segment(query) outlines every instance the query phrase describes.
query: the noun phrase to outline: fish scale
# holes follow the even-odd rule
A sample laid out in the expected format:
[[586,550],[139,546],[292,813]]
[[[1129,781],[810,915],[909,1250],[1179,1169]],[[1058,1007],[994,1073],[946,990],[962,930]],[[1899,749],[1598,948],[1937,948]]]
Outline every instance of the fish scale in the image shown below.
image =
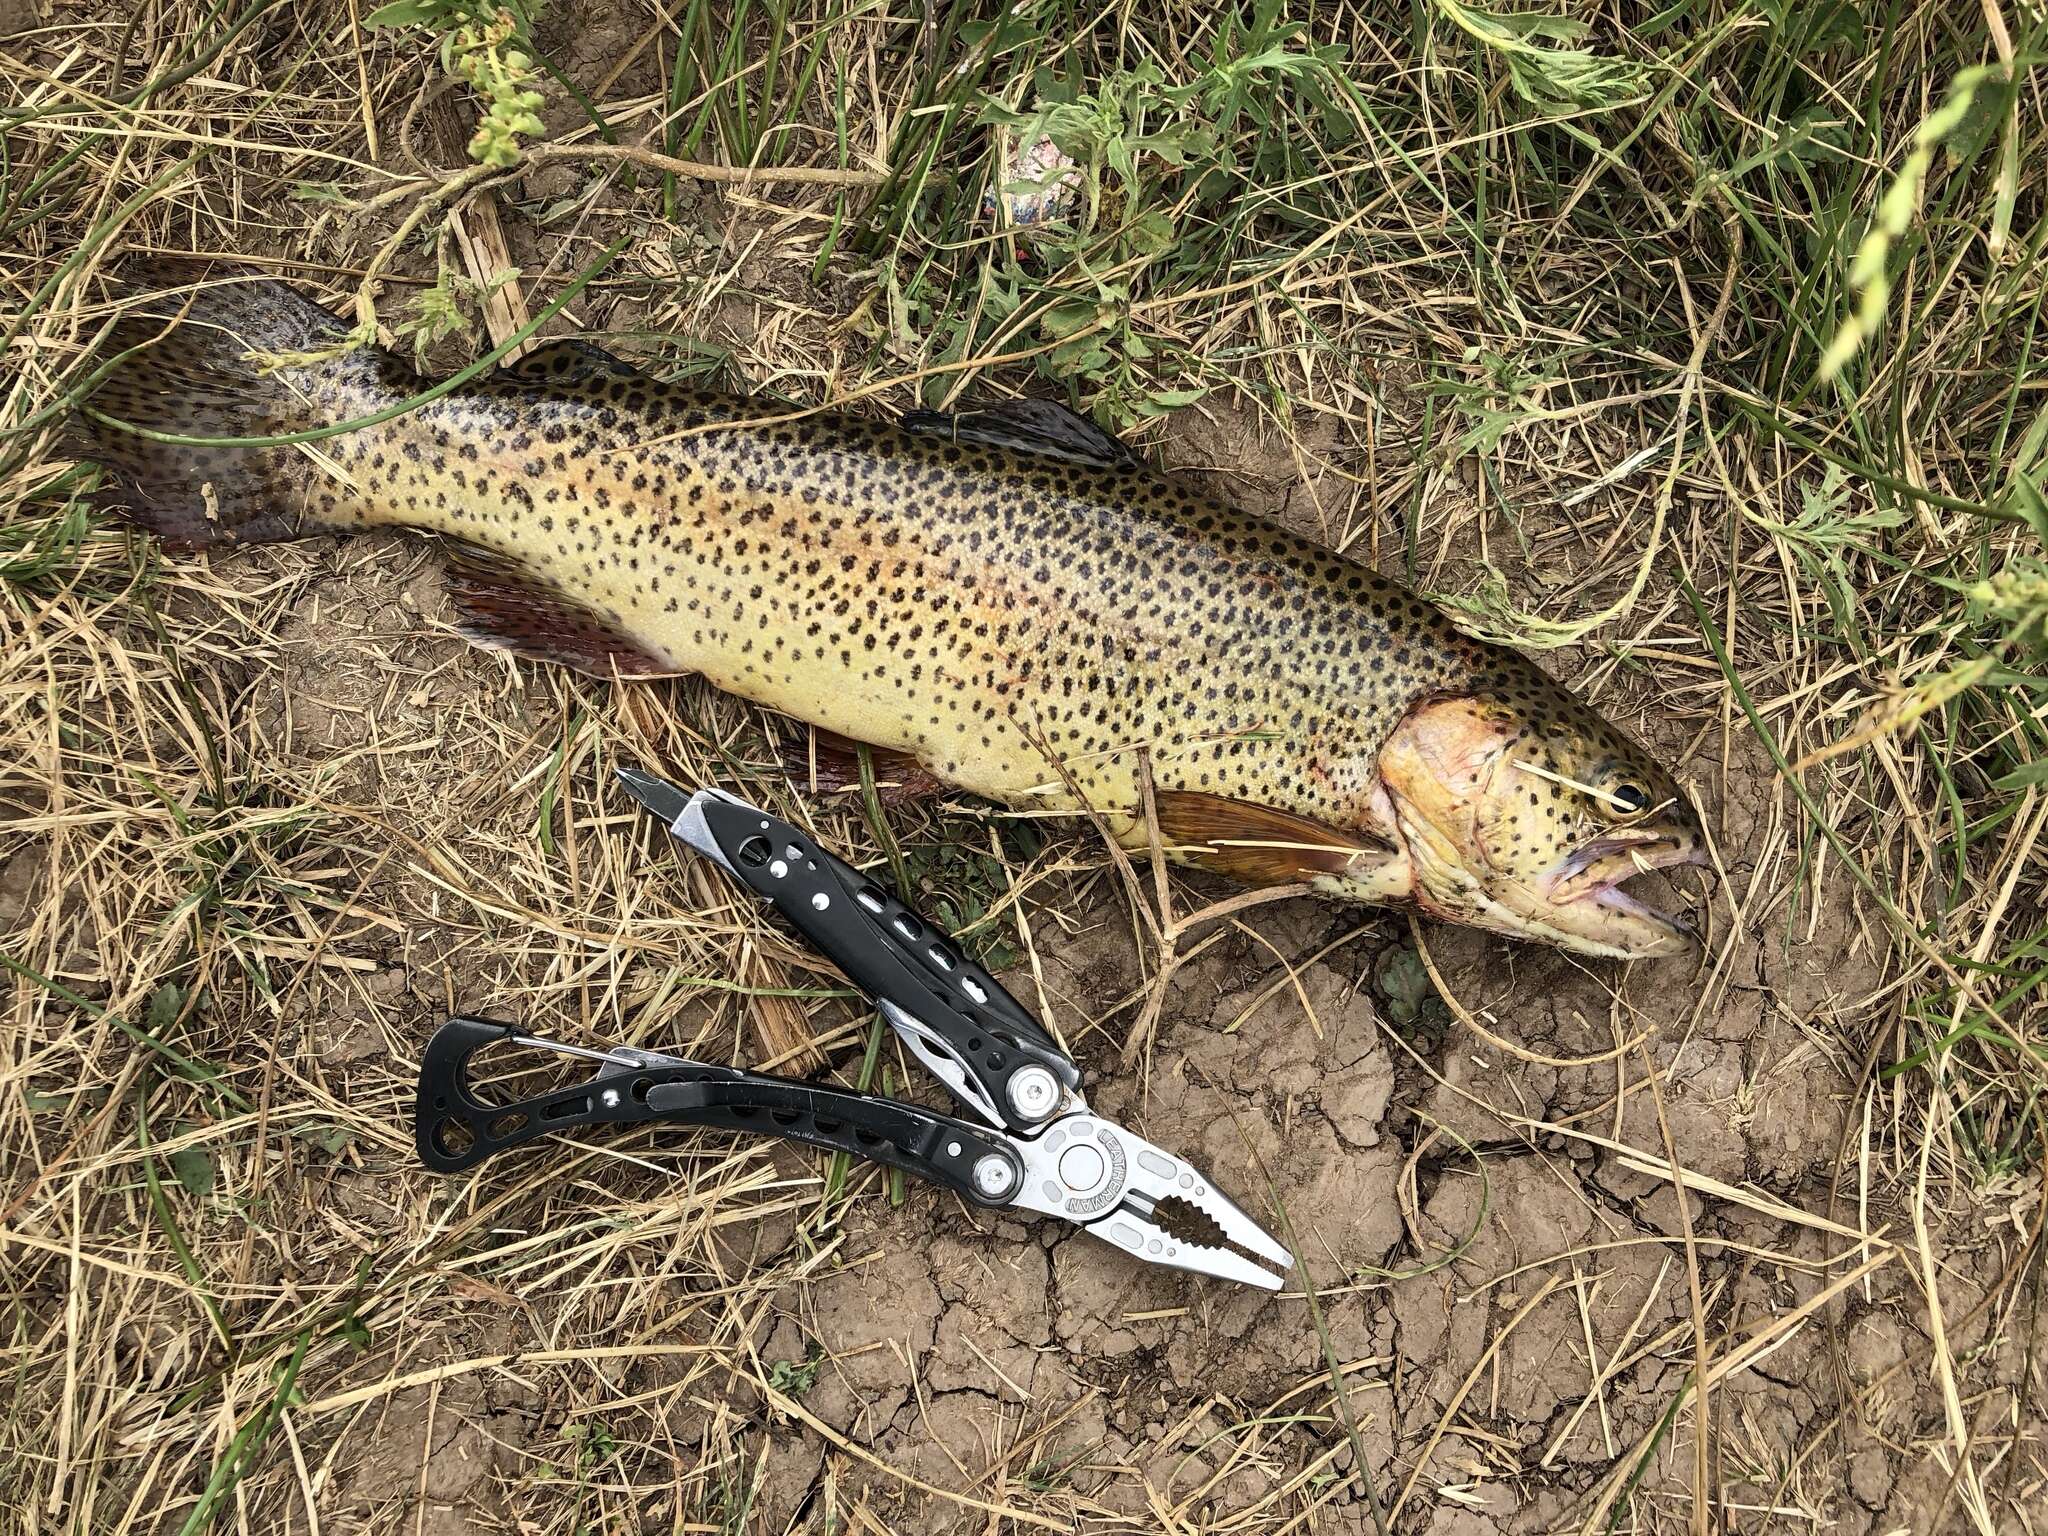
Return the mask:
[[[315,449],[172,447],[98,425],[91,450],[116,472],[102,499],[179,543],[199,546],[377,527],[413,528],[450,542],[459,622],[470,638],[599,673],[695,672],[730,692],[913,762],[933,779],[1016,807],[1104,811],[1120,839],[1142,846],[1141,770],[1159,792],[1159,823],[1176,855],[1254,881],[1301,880],[1366,901],[1413,899],[1445,915],[1489,923],[1464,886],[1473,854],[1526,885],[1610,823],[1588,778],[1614,780],[1677,811],[1669,842],[1696,846],[1692,812],[1663,767],[1520,655],[1469,637],[1412,592],[1313,542],[1130,464],[1115,443],[1055,408],[899,424],[794,410],[648,378],[589,345],[570,341],[379,424],[323,439]],[[92,404],[101,417],[203,434],[296,431],[373,414],[423,388],[397,358],[365,348],[256,375],[247,352],[312,354],[339,344],[341,323],[277,284],[202,289],[171,336],[116,371]],[[1434,788],[1390,782],[1389,761],[1453,779],[1476,742],[1488,748],[1488,784],[1437,808]],[[1531,772],[1495,784],[1506,757]],[[161,321],[123,322],[155,337]]]

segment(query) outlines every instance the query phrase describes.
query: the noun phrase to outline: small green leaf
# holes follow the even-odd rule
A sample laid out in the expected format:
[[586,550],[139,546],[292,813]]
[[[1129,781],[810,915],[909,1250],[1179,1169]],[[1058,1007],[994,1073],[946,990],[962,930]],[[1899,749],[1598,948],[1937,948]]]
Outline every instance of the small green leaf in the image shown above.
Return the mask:
[[1131,223],[1124,236],[1127,249],[1136,255],[1157,255],[1170,249],[1175,243],[1176,231],[1172,221],[1161,210],[1151,209],[1142,214]]
[[1051,306],[1040,316],[1040,327],[1051,337],[1069,337],[1089,326],[1096,318],[1096,306],[1086,300],[1069,299]]
[[2027,763],[1994,781],[1994,787],[2002,791],[2019,791],[2035,785],[2048,784],[2048,760]]
[[[168,1159],[172,1171],[181,1186],[194,1197],[202,1197],[210,1193],[214,1186],[215,1170],[212,1157],[204,1145],[196,1143],[170,1153]],[[181,1124],[178,1128],[179,1135],[192,1128]]]
[[374,10],[365,19],[365,25],[374,28],[395,28],[433,23],[443,8],[435,4],[433,0],[391,0],[391,2]]
[[1111,355],[1106,345],[1096,335],[1088,334],[1061,343],[1048,354],[1053,364],[1070,371],[1089,375],[1106,367],[1111,363]]
[[1442,1013],[1442,1005],[1420,953],[1411,946],[1404,945],[1389,950],[1381,957],[1374,979],[1375,988],[1384,1004],[1389,1021],[1399,1028],[1409,1028],[1433,1019]]
[[274,1362],[270,1370],[270,1376],[274,1385],[282,1391],[284,1403],[291,1406],[301,1406],[306,1400],[297,1384],[297,1363],[296,1358]]
[[1209,391],[1206,387],[1156,390],[1135,402],[1135,408],[1141,415],[1150,416],[1160,415],[1195,404],[1204,398]]
[[347,1128],[337,1125],[303,1124],[295,1127],[292,1133],[317,1147],[330,1156],[337,1155],[352,1139],[352,1134]]
[[2044,543],[2048,543],[2048,498],[2033,476],[2023,471],[2015,471],[2007,506],[2022,517]]
[[149,1031],[160,1038],[176,1021],[183,1008],[184,997],[182,991],[175,984],[165,983],[156,989],[149,1001],[146,1018]]
[[776,1361],[770,1367],[768,1383],[772,1389],[790,1398],[801,1399],[815,1386],[825,1355],[820,1347],[814,1344],[807,1349],[805,1359],[802,1363],[786,1360]]

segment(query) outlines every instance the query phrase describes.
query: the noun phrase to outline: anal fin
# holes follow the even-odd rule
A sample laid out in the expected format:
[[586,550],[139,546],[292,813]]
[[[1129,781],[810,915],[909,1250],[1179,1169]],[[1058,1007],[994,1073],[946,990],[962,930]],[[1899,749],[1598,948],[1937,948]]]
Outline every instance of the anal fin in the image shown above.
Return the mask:
[[1204,792],[1161,790],[1155,796],[1160,835],[1174,857],[1254,886],[1304,882],[1319,876],[1348,875],[1391,857],[1387,844],[1369,835],[1343,831],[1294,813]]
[[871,770],[878,799],[887,806],[935,796],[949,786],[927,770],[912,754],[894,749],[869,746],[820,727],[813,727],[808,738],[799,738],[784,745],[783,769],[793,781],[808,788],[815,778],[816,789],[827,793],[858,791],[862,785],[860,755],[864,747],[870,756]]
[[595,678],[676,675],[677,670],[629,636],[616,615],[603,612],[502,555],[473,544],[450,542],[449,595],[458,615],[456,627],[471,643],[565,666]]

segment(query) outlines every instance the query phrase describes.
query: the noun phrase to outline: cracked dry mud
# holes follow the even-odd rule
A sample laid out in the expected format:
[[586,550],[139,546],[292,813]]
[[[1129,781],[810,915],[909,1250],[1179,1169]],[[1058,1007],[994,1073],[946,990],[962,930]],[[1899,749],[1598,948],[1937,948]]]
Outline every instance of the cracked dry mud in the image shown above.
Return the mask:
[[[1327,1358],[1298,1290],[1278,1299],[1145,1267],[1056,1223],[990,1219],[916,1185],[894,1206],[872,1187],[845,1210],[838,1241],[725,1335],[634,1326],[626,1338],[713,1352],[599,1366],[598,1379],[505,1371],[396,1392],[341,1429],[324,1504],[341,1526],[398,1517],[431,1532],[498,1528],[562,1481],[608,1415],[649,1415],[678,1460],[717,1456],[749,1530],[831,1530],[855,1506],[895,1531],[985,1530],[1025,1477],[1059,1489],[1078,1529],[1145,1528],[1160,1515],[1217,1525],[1304,1488],[1314,1530],[1367,1530],[1367,1481],[1399,1530],[1441,1536],[1578,1529],[1612,1471],[1654,1436],[1692,1364],[1686,1214],[1716,1348],[1794,1312],[1841,1270],[1854,1213],[1828,1197],[1855,1072],[1847,1007],[1876,980],[1854,909],[1840,897],[1785,943],[1782,913],[1756,925],[1705,975],[1683,961],[1616,969],[1432,926],[1424,936],[1450,993],[1494,1034],[1533,1054],[1597,1063],[1563,1067],[1515,1057],[1458,1022],[1397,1029],[1372,987],[1377,955],[1409,940],[1404,920],[1298,900],[1256,909],[1177,972],[1150,1050],[1126,1070],[1119,1047],[1145,977],[1121,892],[1107,875],[1049,891],[1031,921],[1039,964],[1008,977],[1024,998],[1039,999],[1085,1063],[1096,1105],[1198,1162],[1262,1216],[1270,1189],[1307,1260],[1367,1465],[1331,1418]],[[1940,1428],[1921,1308],[1902,1264],[1885,1265],[1812,1325],[1717,1384],[1715,1455],[1732,1499],[1799,1499],[1850,1532],[1925,1529],[1948,1492],[1914,1440]],[[285,753],[312,760],[355,749],[354,791],[394,807],[446,792],[431,756],[396,749],[431,717],[446,731],[468,714],[523,721],[540,687],[419,628],[373,666],[341,644],[353,630],[429,624],[440,611],[437,573],[395,545],[324,576],[317,563],[251,699]],[[335,1072],[372,1071],[415,1048],[446,1002],[501,995],[518,972],[464,924],[436,927],[432,881],[393,869],[370,885],[381,906],[422,919],[355,987],[313,992],[294,1010]],[[566,1325],[547,1289],[460,1275],[398,1369],[543,1347]],[[2012,1231],[1989,1209],[1940,1212],[1936,1248],[1953,1347],[2019,1371],[2024,1341],[1987,1336],[1967,1312],[2012,1255]],[[712,1242],[728,1280],[802,1249],[812,1159],[755,1149],[766,1192],[723,1215]],[[325,1184],[326,1219],[371,1235],[432,1190],[396,1149]],[[1743,864],[1744,831],[1767,793],[1755,763],[1737,760],[1732,803],[1702,784],[1737,900],[1770,875]],[[1693,1455],[1689,1414],[1650,1454],[1642,1483],[1677,1511]],[[685,1261],[633,1315],[670,1312],[714,1280]],[[1682,1166],[1728,1191],[1677,1198],[1664,1173],[1665,1126]],[[611,1173],[581,1165],[575,1175],[593,1218],[610,1211]],[[1662,1071],[1663,1117],[1644,1085],[1644,1052]],[[665,1197],[656,1184],[632,1208],[646,1222]]]

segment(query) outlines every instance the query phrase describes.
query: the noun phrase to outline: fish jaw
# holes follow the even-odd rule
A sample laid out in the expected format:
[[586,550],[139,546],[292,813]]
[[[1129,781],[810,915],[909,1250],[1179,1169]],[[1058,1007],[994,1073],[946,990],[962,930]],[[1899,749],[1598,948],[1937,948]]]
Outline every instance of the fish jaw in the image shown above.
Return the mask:
[[1656,832],[1623,830],[1594,840],[1561,861],[1537,885],[1558,926],[1596,936],[1596,941],[1628,950],[1619,958],[1659,958],[1689,953],[1698,942],[1695,932],[1683,918],[1647,903],[1621,886],[1639,875],[1708,863],[1704,847]]
[[1693,952],[1698,943],[1696,932],[1680,917],[1650,905],[1616,886],[1599,886],[1572,900],[1546,903],[1541,922],[1555,944],[1573,952],[1605,958],[1636,960],[1679,957]]

